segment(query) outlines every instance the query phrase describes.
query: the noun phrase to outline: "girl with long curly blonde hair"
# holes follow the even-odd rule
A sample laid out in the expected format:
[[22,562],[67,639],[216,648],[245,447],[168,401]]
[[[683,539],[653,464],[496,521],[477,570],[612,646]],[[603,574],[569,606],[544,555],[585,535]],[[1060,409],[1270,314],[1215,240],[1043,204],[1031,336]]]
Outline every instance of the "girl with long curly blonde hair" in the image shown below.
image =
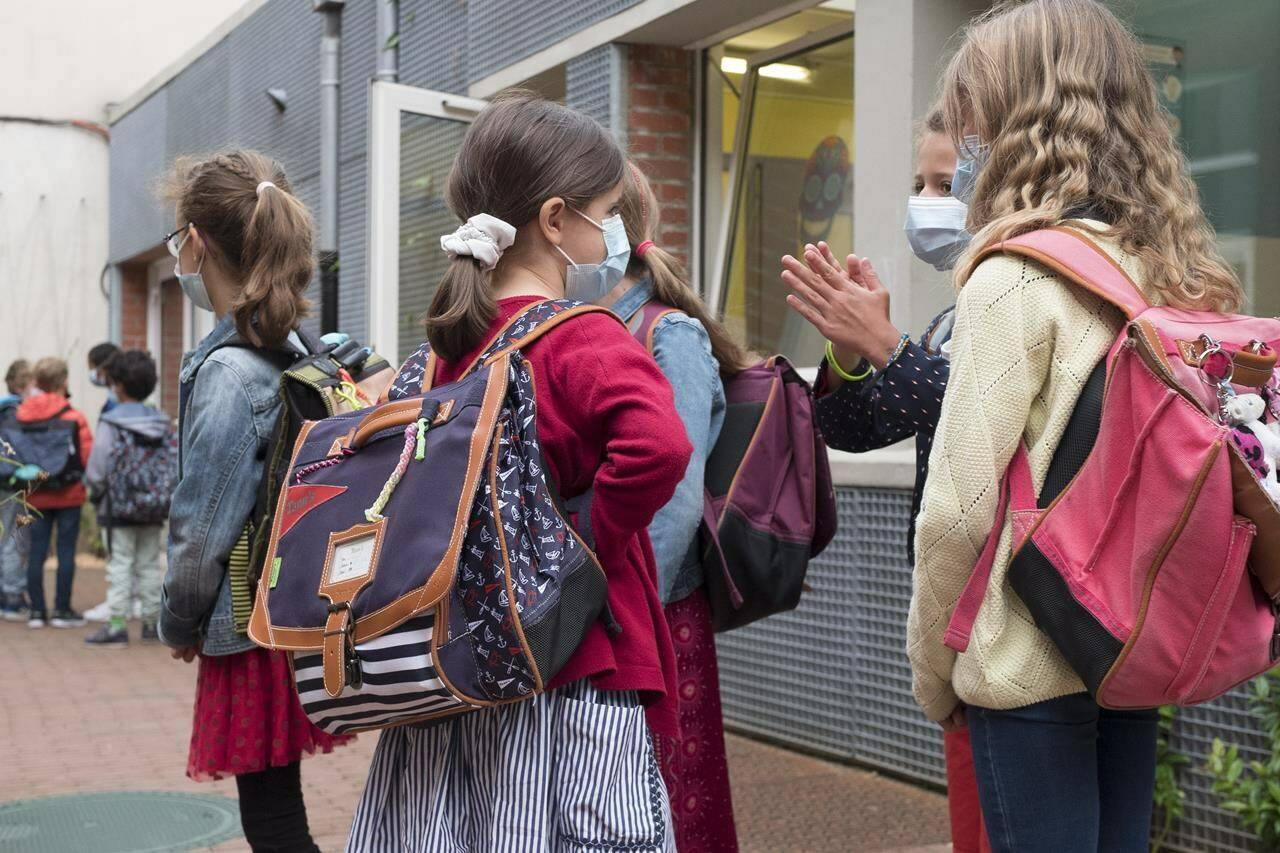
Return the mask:
[[[948,385],[930,461],[916,537],[915,589],[907,622],[915,695],[926,715],[950,731],[969,726],[984,816],[993,851],[1146,851],[1154,782],[1156,713],[1101,709],[1008,583],[1012,532],[996,515],[1000,480],[1019,442],[1025,442],[1040,507],[1061,492],[1089,451],[1080,441],[1062,441],[1069,421],[1074,436],[1096,435],[1105,380],[1104,357],[1124,325],[1119,311],[1034,260],[988,251],[1001,240],[1036,229],[1059,225],[1084,231],[1134,281],[1152,304],[1222,311],[1237,310],[1243,299],[1238,280],[1214,249],[1214,238],[1134,37],[1102,3],[1091,0],[1032,0],[1001,4],[971,24],[942,81],[941,108],[944,128],[961,154],[952,192],[969,206],[967,228],[975,236],[956,267],[957,301]],[[956,653],[942,642],[948,622],[993,527],[1000,536],[990,576],[966,651]]]

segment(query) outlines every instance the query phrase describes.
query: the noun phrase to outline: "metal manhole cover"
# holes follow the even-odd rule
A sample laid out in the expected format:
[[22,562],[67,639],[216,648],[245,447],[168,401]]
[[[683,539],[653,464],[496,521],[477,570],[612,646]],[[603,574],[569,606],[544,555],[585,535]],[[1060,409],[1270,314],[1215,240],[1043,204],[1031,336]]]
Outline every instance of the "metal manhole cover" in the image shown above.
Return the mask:
[[91,794],[56,796],[0,804],[0,848],[8,853],[73,853],[78,850],[99,853],[156,853],[206,847],[241,836],[237,801],[227,797],[158,792],[103,792]]

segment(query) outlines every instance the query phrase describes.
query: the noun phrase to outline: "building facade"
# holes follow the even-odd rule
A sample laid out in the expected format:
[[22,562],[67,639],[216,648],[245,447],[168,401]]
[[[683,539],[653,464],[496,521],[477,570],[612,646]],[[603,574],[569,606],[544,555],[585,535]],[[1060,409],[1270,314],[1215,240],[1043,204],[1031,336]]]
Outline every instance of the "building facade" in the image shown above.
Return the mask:
[[[337,288],[314,284],[314,324],[348,330],[390,355],[405,355],[421,338],[421,318],[445,264],[437,238],[457,225],[441,198],[448,169],[467,123],[489,97],[509,86],[525,86],[584,110],[609,127],[655,183],[662,206],[662,243],[688,260],[702,290],[755,350],[786,352],[799,365],[817,365],[822,342],[785,306],[777,259],[811,239],[869,256],[892,290],[892,317],[901,328],[917,331],[953,298],[949,281],[912,257],[901,231],[913,174],[913,140],[957,31],[987,4],[977,0],[721,0],[315,0],[250,0],[234,20],[112,113],[110,268],[114,335],[160,352],[168,395],[176,395],[176,358],[211,326],[211,318],[182,302],[159,238],[174,227],[173,214],[155,202],[149,187],[173,157],[236,144],[262,149],[282,160],[299,195],[318,212]],[[726,712],[739,729],[925,782],[941,782],[940,738],[911,701],[903,624],[912,581],[904,546],[914,471],[911,448],[901,446],[858,457],[832,454],[840,501],[840,535],[811,571],[812,590],[797,611],[721,638]],[[1280,9],[1270,0],[1126,0],[1115,4],[1139,34],[1227,252],[1246,282],[1255,312],[1280,313],[1280,208],[1268,204],[1264,189],[1280,179],[1280,68],[1271,59],[1271,41],[1280,31]],[[1206,779],[1188,770],[1189,813],[1177,842],[1191,849],[1239,848],[1243,838],[1211,804]],[[1207,737],[1234,726],[1248,749],[1259,747],[1238,696],[1186,718],[1178,737],[1188,752],[1203,752]],[[323,90],[338,85],[334,124],[326,124]],[[322,76],[322,39],[338,59]]]

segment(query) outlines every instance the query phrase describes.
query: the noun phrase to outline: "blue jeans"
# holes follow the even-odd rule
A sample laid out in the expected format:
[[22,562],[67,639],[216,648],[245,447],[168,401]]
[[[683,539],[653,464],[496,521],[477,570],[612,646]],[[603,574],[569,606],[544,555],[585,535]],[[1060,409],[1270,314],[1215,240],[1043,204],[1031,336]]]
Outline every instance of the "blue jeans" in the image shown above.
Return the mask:
[[0,493],[0,592],[7,596],[17,596],[25,592],[27,584],[28,552],[30,537],[30,527],[18,527],[17,521],[22,509],[22,503],[10,494]]
[[43,567],[49,550],[51,537],[56,527],[56,543],[57,565],[55,610],[70,610],[72,589],[75,571],[75,558],[81,518],[81,507],[41,510],[31,528],[31,538],[28,565],[28,594],[32,613],[46,610]]
[[1146,853],[1150,836],[1158,712],[1102,710],[1087,693],[1079,693],[1007,711],[970,707],[968,715],[979,793],[992,850],[996,853],[1039,851],[1071,853]]

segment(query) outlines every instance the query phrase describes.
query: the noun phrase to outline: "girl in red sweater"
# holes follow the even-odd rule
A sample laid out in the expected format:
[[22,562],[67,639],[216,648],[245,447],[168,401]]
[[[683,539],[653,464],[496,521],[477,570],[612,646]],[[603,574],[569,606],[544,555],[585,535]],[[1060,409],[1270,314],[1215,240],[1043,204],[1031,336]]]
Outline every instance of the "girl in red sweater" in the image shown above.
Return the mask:
[[[609,585],[609,605],[621,632],[595,625],[546,693],[531,700],[470,713],[424,729],[401,727],[383,732],[352,827],[348,849],[385,851],[623,849],[634,851],[674,851],[666,794],[646,725],[646,704],[657,729],[674,735],[674,656],[656,587],[653,555],[646,530],[656,511],[670,499],[692,452],[675,409],[671,388],[651,358],[616,317],[590,313],[568,320],[523,350],[537,379],[537,428],[552,480],[569,503],[590,491],[589,509],[573,520],[580,530],[589,523]],[[498,96],[472,124],[452,168],[445,195],[451,208],[466,224],[441,241],[453,261],[440,284],[426,320],[428,339],[439,361],[434,384],[453,382],[505,324],[530,306],[548,299],[596,300],[620,281],[629,251],[619,212],[626,162],[610,136],[591,118],[523,92]]]

